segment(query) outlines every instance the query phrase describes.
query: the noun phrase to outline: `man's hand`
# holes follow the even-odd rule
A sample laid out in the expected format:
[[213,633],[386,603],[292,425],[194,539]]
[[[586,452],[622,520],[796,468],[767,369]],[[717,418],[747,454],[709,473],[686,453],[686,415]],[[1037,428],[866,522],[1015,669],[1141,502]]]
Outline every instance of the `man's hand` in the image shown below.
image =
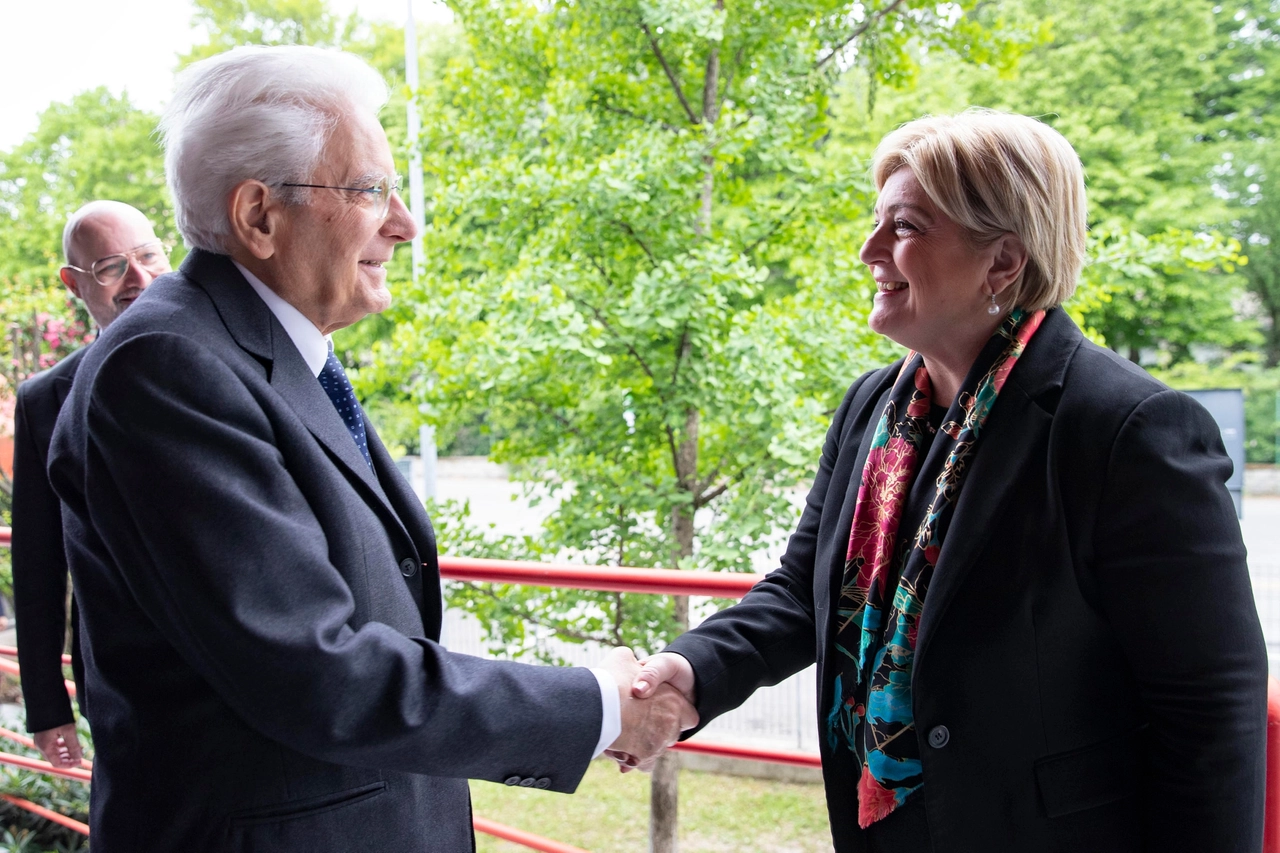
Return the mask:
[[613,674],[618,683],[621,705],[622,733],[604,753],[619,763],[622,773],[634,769],[649,771],[663,751],[678,740],[681,732],[697,725],[698,716],[691,703],[674,687],[662,684],[648,691],[643,699],[637,698],[632,687],[642,671],[639,663],[629,649],[614,649],[604,665]]
[[74,724],[66,724],[55,728],[45,730],[32,734],[36,746],[48,762],[56,767],[80,767],[83,755]]
[[680,655],[672,653],[661,653],[646,659],[632,687],[632,695],[642,699],[649,698],[660,685],[668,684],[679,692],[692,706],[696,701],[696,682],[694,673],[688,660]]

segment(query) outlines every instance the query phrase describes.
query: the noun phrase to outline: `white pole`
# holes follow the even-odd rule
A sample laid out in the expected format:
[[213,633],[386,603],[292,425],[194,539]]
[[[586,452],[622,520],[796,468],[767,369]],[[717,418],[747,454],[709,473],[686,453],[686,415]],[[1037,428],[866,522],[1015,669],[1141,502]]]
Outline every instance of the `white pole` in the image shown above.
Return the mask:
[[433,499],[437,497],[437,450],[433,426],[423,424],[419,427],[420,449],[420,456],[423,467],[423,479],[424,497]]
[[415,285],[421,275],[424,267],[423,231],[425,222],[422,171],[422,158],[419,144],[420,124],[418,97],[419,79],[417,42],[413,0],[407,0],[408,15],[405,30],[406,83],[410,91],[407,113],[407,131],[409,150],[409,178],[410,210],[418,230],[418,235],[412,242],[412,272]]

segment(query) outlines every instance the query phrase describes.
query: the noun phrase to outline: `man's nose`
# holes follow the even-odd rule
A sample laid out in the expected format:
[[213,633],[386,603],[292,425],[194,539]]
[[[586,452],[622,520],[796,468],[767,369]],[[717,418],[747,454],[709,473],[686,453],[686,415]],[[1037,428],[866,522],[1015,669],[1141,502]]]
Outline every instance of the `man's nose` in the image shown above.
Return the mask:
[[399,242],[404,242],[414,239],[418,234],[418,228],[409,209],[401,197],[398,191],[394,191],[391,196],[390,204],[387,217],[381,230],[382,234]]
[[160,273],[153,272],[143,267],[136,258],[131,256],[128,260],[128,266],[120,283],[128,288],[145,287]]

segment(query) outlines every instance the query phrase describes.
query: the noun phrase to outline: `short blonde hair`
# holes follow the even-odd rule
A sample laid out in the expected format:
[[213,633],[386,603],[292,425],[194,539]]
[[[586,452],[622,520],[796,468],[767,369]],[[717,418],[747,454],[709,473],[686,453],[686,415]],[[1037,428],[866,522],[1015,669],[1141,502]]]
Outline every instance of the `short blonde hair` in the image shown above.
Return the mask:
[[1010,287],[1011,300],[1000,299],[1005,306],[1036,310],[1057,306],[1071,297],[1084,262],[1087,226],[1085,187],[1080,159],[1068,141],[1050,126],[1030,117],[974,108],[954,116],[927,116],[908,123],[884,137],[874,153],[872,172],[877,189],[881,189],[890,176],[901,168],[909,168],[928,197],[943,213],[964,228],[975,245],[986,246],[1007,232],[1019,236],[1028,251],[1028,261],[1021,278]]

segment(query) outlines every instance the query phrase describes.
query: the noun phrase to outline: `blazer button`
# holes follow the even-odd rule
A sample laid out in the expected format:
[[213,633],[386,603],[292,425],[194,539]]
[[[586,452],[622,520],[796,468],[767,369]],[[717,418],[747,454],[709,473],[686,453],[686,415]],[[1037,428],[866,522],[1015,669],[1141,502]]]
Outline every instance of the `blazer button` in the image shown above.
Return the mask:
[[410,558],[406,558],[400,562],[399,567],[403,576],[408,577],[412,577],[417,573],[418,565],[414,559]]
[[928,741],[931,747],[940,749],[944,747],[949,743],[950,736],[948,728],[942,724],[931,729],[928,734]]
[[546,777],[543,777],[536,780],[533,787],[544,790],[550,787],[550,779]]
[[519,786],[528,788],[535,786],[535,779],[532,777],[527,777],[519,780]]
[[519,785],[521,781],[521,777],[517,776],[512,776],[504,779],[504,784],[508,786],[515,786]]

